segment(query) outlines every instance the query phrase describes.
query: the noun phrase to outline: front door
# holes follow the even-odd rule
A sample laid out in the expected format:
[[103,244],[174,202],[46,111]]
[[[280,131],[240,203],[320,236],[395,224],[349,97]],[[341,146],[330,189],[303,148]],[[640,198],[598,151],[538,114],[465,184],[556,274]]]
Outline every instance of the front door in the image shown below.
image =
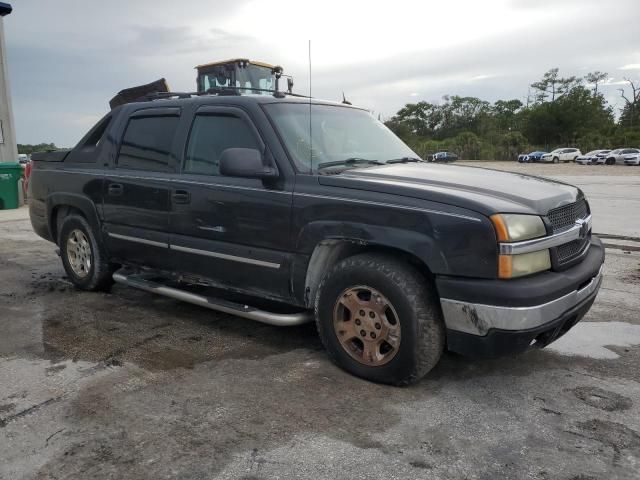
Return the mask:
[[106,246],[111,256],[116,259],[145,266],[164,268],[168,267],[168,250],[171,174],[175,133],[178,127],[180,108],[147,108],[133,113],[128,120],[115,163],[106,174],[103,189],[103,202]]
[[293,185],[286,182],[284,177],[270,183],[257,179],[221,176],[219,170],[219,157],[226,148],[254,148],[269,155],[269,150],[251,119],[244,111],[236,108],[204,106],[198,109],[191,126],[184,155],[181,173],[174,182],[171,194],[170,243],[176,270],[205,277],[223,286],[276,299],[287,299],[290,295],[289,281],[290,271],[289,235]]

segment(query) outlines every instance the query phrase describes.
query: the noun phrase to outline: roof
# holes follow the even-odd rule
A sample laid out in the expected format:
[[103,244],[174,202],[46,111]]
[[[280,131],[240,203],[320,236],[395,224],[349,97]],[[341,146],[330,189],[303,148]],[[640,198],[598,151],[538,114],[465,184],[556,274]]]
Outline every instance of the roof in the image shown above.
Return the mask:
[[224,95],[220,96],[216,95],[199,95],[188,98],[157,99],[152,101],[132,102],[114,109],[124,108],[134,110],[142,107],[150,108],[155,106],[160,107],[182,106],[186,104],[205,105],[226,105],[243,106],[267,104],[278,103],[309,104],[310,100],[313,105],[331,105],[348,108],[362,109],[363,108],[346,105],[339,102],[334,102],[322,100],[287,96],[283,99],[268,95]]
[[4,2],[0,2],[0,16],[4,16],[10,14],[12,11],[12,6],[9,4]]
[[233,63],[244,62],[254,65],[268,68],[272,69],[277,66],[263,62],[258,61],[254,61],[242,58],[236,58],[222,61],[213,62],[205,64],[198,65],[194,68],[198,69],[208,67],[212,67],[218,65]]

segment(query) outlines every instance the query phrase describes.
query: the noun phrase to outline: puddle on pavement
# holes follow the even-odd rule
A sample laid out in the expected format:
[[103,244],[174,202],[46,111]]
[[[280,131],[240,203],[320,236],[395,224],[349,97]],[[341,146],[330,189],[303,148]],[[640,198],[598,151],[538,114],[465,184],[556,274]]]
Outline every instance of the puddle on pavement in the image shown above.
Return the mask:
[[623,322],[580,322],[561,338],[550,345],[546,349],[563,355],[587,357],[597,359],[616,359],[620,356],[608,347],[629,347],[640,345],[640,325],[635,325]]
[[72,288],[62,289],[59,278],[36,279],[47,284],[56,284],[55,288],[45,289],[35,298],[11,298],[11,304],[0,305],[0,357],[11,358],[18,357],[44,359],[55,363],[66,360],[95,362],[115,368],[128,362],[149,370],[167,370],[193,367],[202,362],[232,358],[260,358],[301,348],[321,349],[313,326],[302,326],[284,330],[227,315],[220,315],[179,302],[125,288],[116,288],[112,294],[80,292]]

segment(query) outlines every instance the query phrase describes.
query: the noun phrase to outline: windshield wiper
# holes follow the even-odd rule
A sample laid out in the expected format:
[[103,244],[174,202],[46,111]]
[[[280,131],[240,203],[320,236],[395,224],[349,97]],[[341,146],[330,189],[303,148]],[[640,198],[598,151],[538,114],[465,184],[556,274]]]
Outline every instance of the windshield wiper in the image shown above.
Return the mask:
[[416,162],[423,162],[423,160],[419,158],[415,157],[400,157],[402,158],[397,158],[389,160],[388,160],[384,163],[388,164],[403,163]]
[[323,162],[318,164],[317,168],[320,169],[329,167],[340,166],[350,166],[358,164],[385,165],[384,163],[376,160],[373,160],[356,157],[352,157],[346,159],[337,161]]

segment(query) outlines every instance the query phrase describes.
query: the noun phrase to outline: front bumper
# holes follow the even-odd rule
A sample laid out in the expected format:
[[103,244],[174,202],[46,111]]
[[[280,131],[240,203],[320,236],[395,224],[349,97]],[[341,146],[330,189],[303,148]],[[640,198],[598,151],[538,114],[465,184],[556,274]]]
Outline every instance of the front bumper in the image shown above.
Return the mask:
[[442,277],[436,279],[441,297],[441,304],[447,331],[448,350],[474,357],[494,357],[523,351],[533,346],[544,347],[568,331],[585,315],[594,301],[602,281],[602,268],[604,260],[604,248],[597,238],[593,236],[591,246],[584,260],[570,269],[560,272],[547,272],[527,278],[512,280],[471,280]]

